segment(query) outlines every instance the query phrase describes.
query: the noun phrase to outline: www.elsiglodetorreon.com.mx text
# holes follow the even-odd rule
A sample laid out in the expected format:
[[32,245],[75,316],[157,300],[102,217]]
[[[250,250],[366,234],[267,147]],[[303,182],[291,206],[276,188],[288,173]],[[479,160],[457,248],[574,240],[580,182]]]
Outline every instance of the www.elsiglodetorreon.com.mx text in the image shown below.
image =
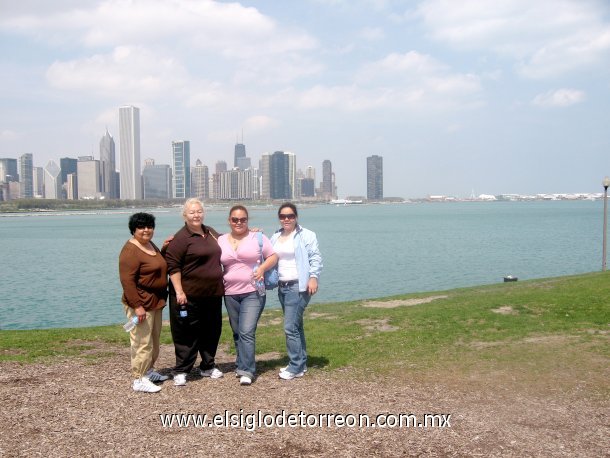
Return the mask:
[[442,413],[417,415],[410,413],[383,413],[375,415],[362,414],[320,413],[308,413],[301,411],[297,413],[290,413],[282,410],[278,413],[270,413],[259,410],[248,414],[241,409],[238,413],[227,410],[220,414],[168,413],[159,415],[162,428],[238,428],[250,431],[263,428],[406,428],[451,428],[450,422],[451,414]]

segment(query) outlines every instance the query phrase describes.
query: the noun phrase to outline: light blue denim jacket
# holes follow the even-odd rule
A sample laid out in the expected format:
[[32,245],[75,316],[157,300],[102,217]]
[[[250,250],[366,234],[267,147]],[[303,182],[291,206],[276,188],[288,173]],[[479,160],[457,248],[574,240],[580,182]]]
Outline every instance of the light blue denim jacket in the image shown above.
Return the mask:
[[[309,278],[314,277],[319,280],[320,274],[323,266],[321,254],[319,250],[317,238],[315,233],[297,224],[295,229],[296,233],[294,237],[295,259],[297,267],[299,286],[299,291],[306,291]],[[282,230],[281,228],[271,236],[270,242],[274,247],[281,234]]]

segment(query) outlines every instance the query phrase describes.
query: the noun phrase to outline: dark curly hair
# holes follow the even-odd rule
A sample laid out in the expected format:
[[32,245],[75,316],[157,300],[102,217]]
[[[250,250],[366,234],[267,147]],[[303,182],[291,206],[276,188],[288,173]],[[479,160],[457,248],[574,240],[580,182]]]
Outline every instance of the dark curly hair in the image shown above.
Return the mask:
[[155,216],[148,213],[140,212],[132,215],[129,219],[128,227],[132,235],[134,234],[136,229],[146,227],[155,228]]

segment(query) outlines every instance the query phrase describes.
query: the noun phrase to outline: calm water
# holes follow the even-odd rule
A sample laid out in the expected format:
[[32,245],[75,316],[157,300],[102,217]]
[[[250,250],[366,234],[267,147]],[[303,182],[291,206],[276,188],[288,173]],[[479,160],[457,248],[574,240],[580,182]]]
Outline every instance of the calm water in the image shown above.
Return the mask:
[[[505,275],[514,274],[521,280],[597,271],[601,268],[603,201],[491,202],[335,206],[329,205],[300,208],[300,223],[317,233],[324,261],[324,268],[319,293],[312,302],[341,301],[502,282]],[[132,211],[124,211],[0,217],[0,236],[3,258],[3,299],[0,303],[0,329],[25,329],[100,325],[124,322],[120,301],[121,290],[118,278],[118,253],[129,236],[127,221]],[[155,241],[161,244],[164,238],[178,230],[182,224],[180,209],[152,209],[157,218]],[[276,207],[250,210],[250,225],[261,227],[268,236],[276,227]],[[226,220],[228,209],[208,209],[205,222],[220,231],[228,230]],[[270,292],[267,307],[279,307],[276,292]]]

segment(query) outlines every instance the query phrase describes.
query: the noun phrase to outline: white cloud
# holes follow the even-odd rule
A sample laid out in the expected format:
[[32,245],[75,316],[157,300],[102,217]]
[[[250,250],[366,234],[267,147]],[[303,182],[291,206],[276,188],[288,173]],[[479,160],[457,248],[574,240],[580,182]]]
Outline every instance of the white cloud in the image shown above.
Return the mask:
[[461,49],[473,50],[488,50],[515,60],[515,67],[520,74],[529,78],[545,78],[595,65],[605,66],[610,55],[610,25],[602,19],[609,14],[608,4],[597,0],[496,0],[492,2],[485,0],[465,0],[458,2],[447,0],[426,0],[418,7],[418,14],[422,18],[430,36],[440,42],[447,43]]
[[537,106],[548,107],[565,107],[574,105],[583,102],[585,99],[585,92],[573,89],[557,89],[559,90],[549,91],[543,94],[539,94],[533,99],[532,104]]
[[278,120],[268,116],[264,115],[255,115],[257,116],[252,116],[247,119],[244,124],[244,129],[249,132],[257,132],[266,131],[274,128],[280,125]]
[[5,130],[0,131],[0,141],[10,141],[18,139],[21,135],[18,133],[12,130],[8,129],[3,129]]

